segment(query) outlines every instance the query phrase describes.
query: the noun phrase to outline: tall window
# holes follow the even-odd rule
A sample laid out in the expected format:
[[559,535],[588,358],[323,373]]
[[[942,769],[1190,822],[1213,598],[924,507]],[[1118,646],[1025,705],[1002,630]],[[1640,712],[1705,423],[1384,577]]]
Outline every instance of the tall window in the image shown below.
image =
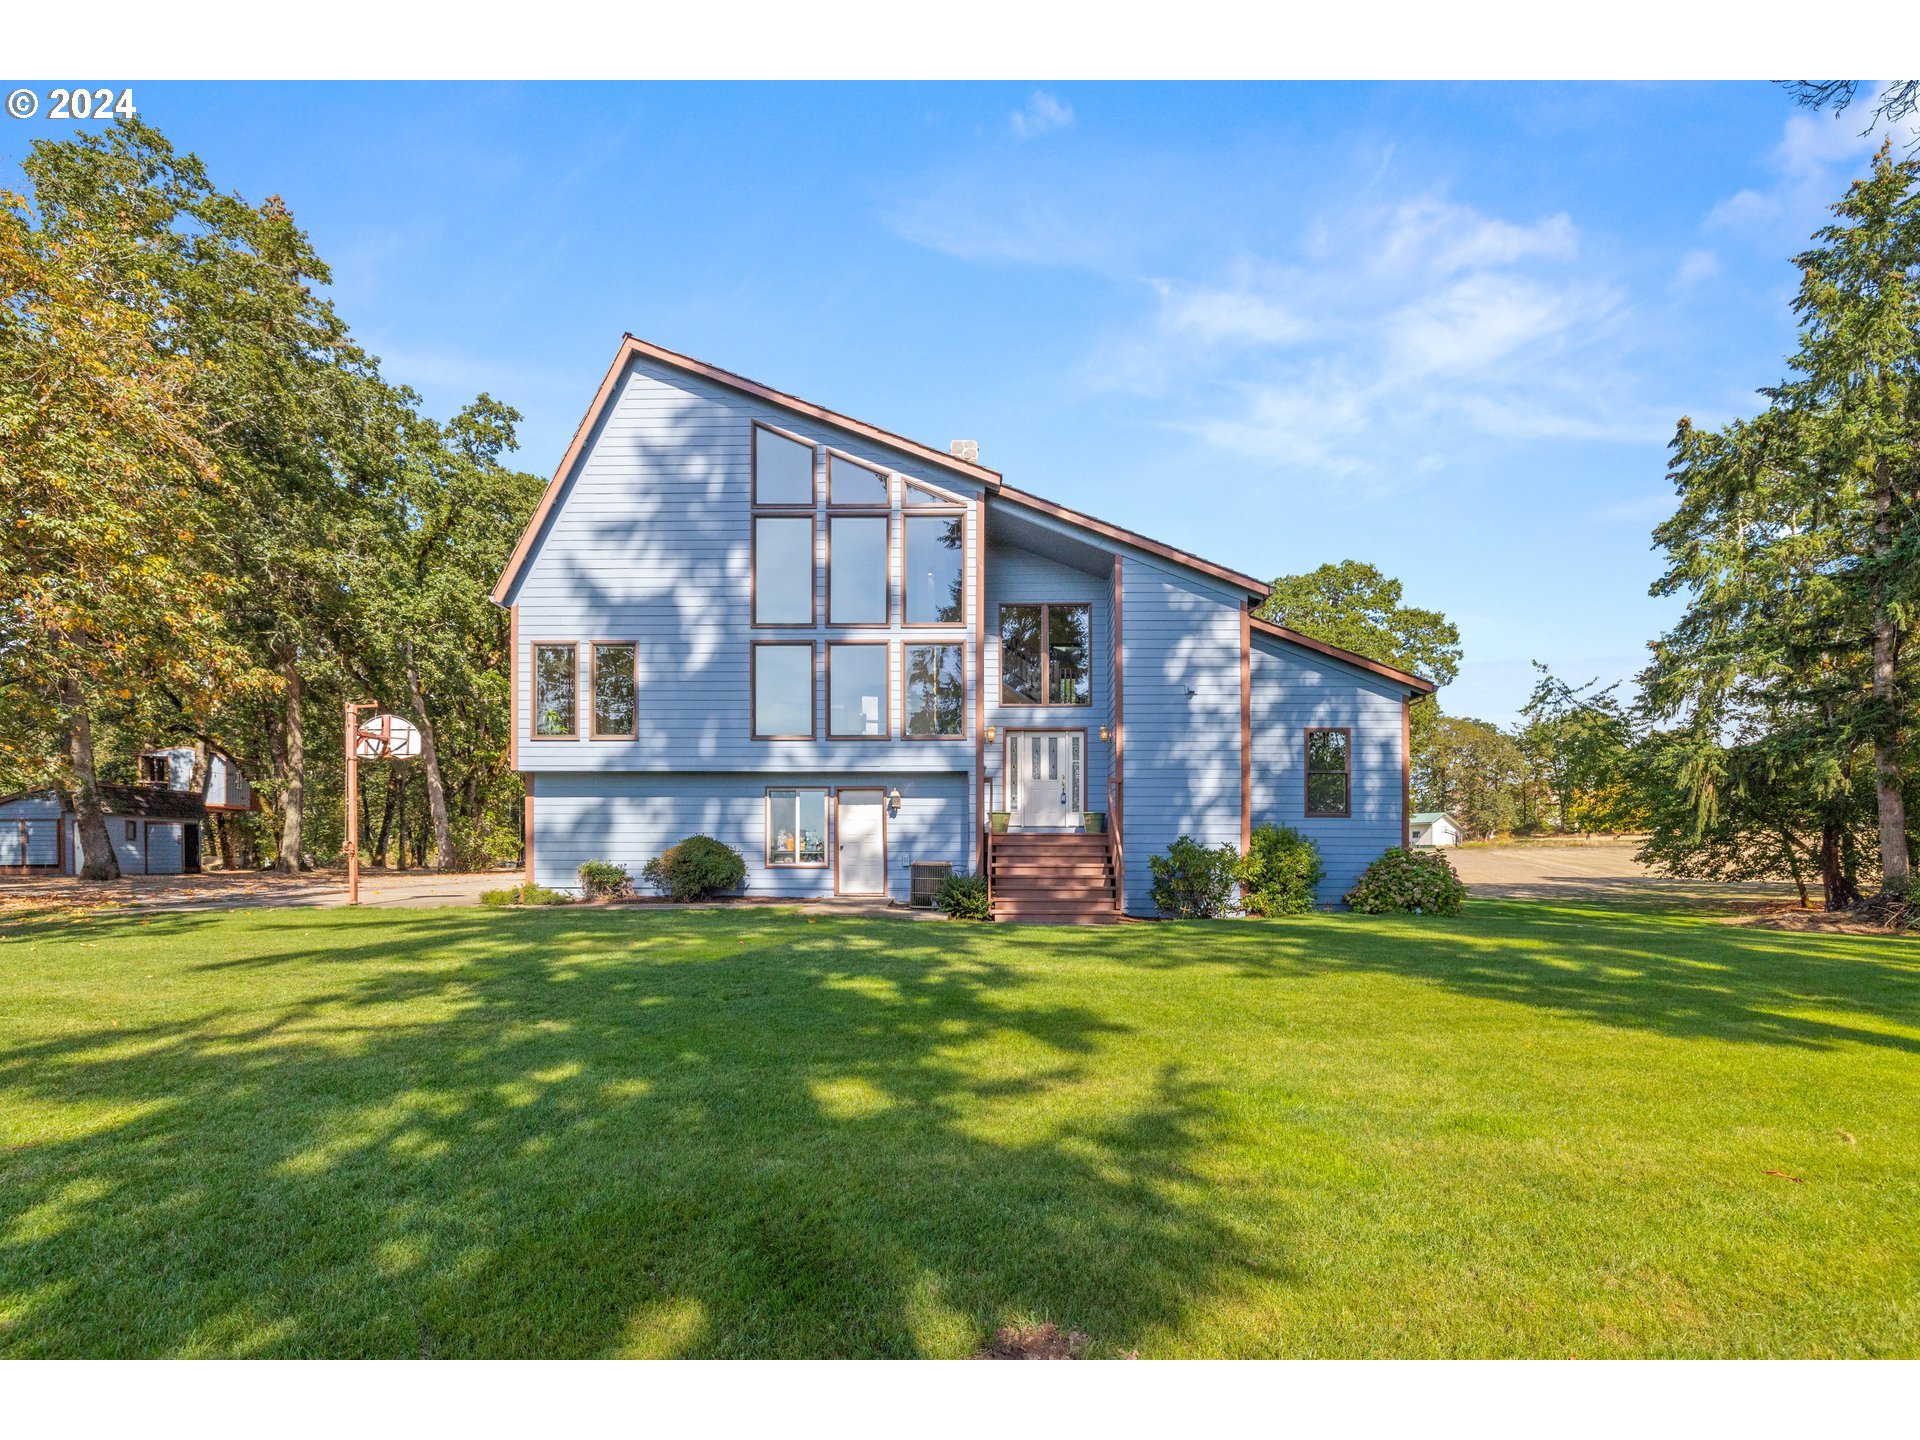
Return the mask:
[[763,643],[752,646],[753,732],[755,739],[811,739],[813,735],[814,648],[812,644]]
[[753,465],[752,488],[753,503],[760,506],[813,507],[815,496],[813,448],[757,423],[753,429]]
[[756,516],[753,521],[752,594],[752,624],[759,626],[807,626],[814,622],[814,522],[812,517]]
[[963,733],[965,712],[965,688],[963,647],[959,645],[910,645],[905,648],[905,733],[910,737],[954,736]]
[[595,643],[592,647],[593,735],[595,739],[634,738],[637,732],[637,647],[632,644],[611,644]]
[[1056,605],[1047,607],[1048,654],[1047,671],[1047,695],[1049,705],[1090,705],[1091,607],[1087,605]]
[[577,651],[574,645],[534,645],[532,673],[533,695],[533,734],[543,738],[571,738],[577,734]]
[[885,738],[889,735],[888,678],[888,646],[883,643],[829,643],[828,648],[828,735],[833,738]]
[[1306,796],[1305,813],[1309,816],[1345,817],[1351,814],[1350,731],[1344,727],[1306,730]]
[[1005,705],[1051,706],[1082,706],[1091,705],[1091,606],[1086,604],[1011,604],[1000,607],[1000,653],[1001,703]]
[[830,453],[828,460],[828,503],[832,506],[858,506],[885,508],[890,504],[889,481],[886,474],[842,456]]
[[884,625],[888,618],[888,557],[889,519],[883,515],[840,515],[829,518],[828,622],[835,625]]
[[787,789],[769,789],[767,793],[766,861],[769,866],[794,867],[822,867],[828,864],[828,792],[824,789]]
[[907,515],[904,520],[905,623],[911,625],[960,623],[964,614],[964,511],[950,515]]

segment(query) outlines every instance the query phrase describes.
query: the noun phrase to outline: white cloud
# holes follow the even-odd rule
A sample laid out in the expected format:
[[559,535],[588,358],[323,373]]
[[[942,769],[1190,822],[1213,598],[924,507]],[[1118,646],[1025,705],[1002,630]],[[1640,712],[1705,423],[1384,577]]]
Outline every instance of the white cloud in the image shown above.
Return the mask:
[[1704,222],[1706,229],[1756,232],[1770,241],[1784,232],[1789,240],[1800,240],[1825,221],[1828,208],[1839,198],[1846,181],[1880,142],[1878,133],[1860,134],[1857,117],[1870,111],[1870,103],[1850,108],[1845,114],[1798,111],[1787,116],[1780,139],[1766,161],[1776,178],[1763,188],[1745,188],[1713,205]]
[[[1566,214],[1520,223],[1426,195],[1356,216],[1320,217],[1309,223],[1309,261],[1242,258],[1216,280],[1156,278],[1146,282],[1156,303],[1138,331],[1103,342],[1090,368],[1094,385],[1137,395],[1142,410],[1218,449],[1279,467],[1352,478],[1376,493],[1391,491],[1459,458],[1476,437],[1658,440],[1671,418],[1635,400],[1623,353],[1629,331],[1623,292],[1578,264],[1580,233]],[[1340,235],[1338,246],[1310,238]]]
[[1025,107],[1010,114],[1010,127],[1016,138],[1025,141],[1071,126],[1075,121],[1072,107],[1048,92],[1036,90]]
[[1670,288],[1677,290],[1688,289],[1719,274],[1722,267],[1718,254],[1714,250],[1697,248],[1688,251],[1682,258],[1670,283]]

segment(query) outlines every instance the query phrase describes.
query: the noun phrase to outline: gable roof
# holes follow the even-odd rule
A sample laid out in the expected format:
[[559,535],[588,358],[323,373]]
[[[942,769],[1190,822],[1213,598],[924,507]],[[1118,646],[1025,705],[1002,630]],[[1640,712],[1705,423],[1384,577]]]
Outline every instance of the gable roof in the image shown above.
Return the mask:
[[1409,823],[1415,825],[1430,825],[1439,821],[1445,820],[1458,826],[1451,815],[1445,812],[1419,812],[1410,816]]
[[643,340],[627,333],[592,402],[492,591],[491,598],[497,604],[504,604],[506,595],[529,556],[535,539],[550,513],[589,436],[615,396],[619,379],[631,359],[644,357],[903,452],[996,490],[1002,480],[999,472],[799,398],[721,368]]
[[[101,783],[96,787],[102,802],[102,814],[108,817],[136,816],[166,820],[204,820],[208,808],[200,797],[189,792],[172,791],[160,787]],[[0,797],[0,804],[40,795],[48,795],[61,802],[63,814],[74,813],[54,787],[48,786]]]
[[1434,682],[1418,675],[1308,636],[1255,615],[1250,621],[1253,630],[1343,662],[1399,683],[1418,694],[1425,695],[1434,693],[1437,688]]
[[1261,598],[1269,592],[1267,582],[1007,485],[999,472],[712,365],[627,334],[531,517],[490,594],[495,604],[502,604],[529,557],[538,534],[546,522],[592,431],[614,399],[620,378],[630,360],[643,357],[911,455],[931,465],[981,484],[992,496],[1033,509],[1233,585]]

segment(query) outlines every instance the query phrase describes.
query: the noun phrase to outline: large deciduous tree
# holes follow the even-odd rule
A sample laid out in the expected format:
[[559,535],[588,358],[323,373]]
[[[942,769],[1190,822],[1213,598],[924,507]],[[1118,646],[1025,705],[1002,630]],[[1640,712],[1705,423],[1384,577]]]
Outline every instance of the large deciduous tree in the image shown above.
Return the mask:
[[160,342],[158,333],[181,317],[145,283],[138,214],[124,214],[100,227],[67,227],[23,196],[0,191],[0,486],[6,523],[0,527],[0,712],[4,712],[5,768],[19,781],[53,780],[75,806],[89,878],[114,878],[118,871],[98,792],[94,737],[101,720],[168,686],[197,714],[248,677],[244,657],[225,639],[219,608],[232,589],[213,542],[218,516],[233,496],[203,435],[206,420],[192,360]]
[[[1308,573],[1278,577],[1256,614],[1301,633],[1424,676],[1443,687],[1456,678],[1463,653],[1457,627],[1440,612],[1404,605],[1402,584],[1366,562],[1347,560],[1323,565]],[[1423,696],[1411,704],[1412,754],[1417,765],[1430,746],[1433,721],[1439,714],[1438,696]]]

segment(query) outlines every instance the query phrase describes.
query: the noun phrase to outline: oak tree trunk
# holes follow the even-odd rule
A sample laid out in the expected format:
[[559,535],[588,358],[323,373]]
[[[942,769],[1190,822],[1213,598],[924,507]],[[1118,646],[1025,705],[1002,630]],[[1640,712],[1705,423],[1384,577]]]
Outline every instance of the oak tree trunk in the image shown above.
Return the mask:
[[304,738],[302,724],[303,681],[294,658],[282,658],[279,670],[285,683],[282,714],[273,751],[276,787],[280,802],[280,839],[275,868],[287,873],[296,873],[304,868]]
[[445,870],[452,866],[452,846],[443,777],[438,763],[436,739],[421,678],[410,644],[406,647],[407,655],[406,674],[421,741],[421,763],[425,775],[433,838],[432,868]]
[[77,818],[81,848],[86,860],[79,874],[86,880],[106,881],[120,878],[121,873],[109,835],[97,780],[89,714],[82,688],[76,678],[66,677],[60,683],[60,698],[65,711],[68,760],[74,786],[72,801]]

